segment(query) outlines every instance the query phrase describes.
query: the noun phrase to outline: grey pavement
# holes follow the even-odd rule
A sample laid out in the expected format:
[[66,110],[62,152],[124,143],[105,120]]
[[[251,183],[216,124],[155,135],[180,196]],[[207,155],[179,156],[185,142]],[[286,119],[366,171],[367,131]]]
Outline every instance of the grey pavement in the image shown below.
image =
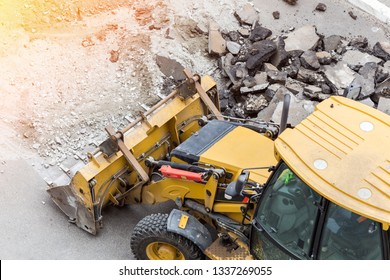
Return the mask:
[[149,206],[135,205],[119,209],[114,207],[109,207],[103,212],[104,220],[104,227],[95,237],[67,222],[66,217],[51,200],[46,192],[46,185],[42,178],[35,172],[31,165],[22,160],[13,160],[0,165],[0,259],[4,260],[37,259],[80,259],[95,260],[102,259],[108,260],[133,259],[130,249],[129,241],[132,230],[136,223],[146,215],[156,212],[169,212],[174,205],[169,203],[158,206]]
[[[275,35],[281,34],[283,30],[285,31],[292,27],[298,28],[307,25],[315,25],[319,34],[327,36],[336,34],[349,38],[353,36],[361,35],[367,37],[370,43],[374,44],[378,41],[387,41],[386,35],[389,31],[389,27],[377,20],[369,14],[352,5],[346,0],[323,0],[319,1],[307,0],[299,0],[295,6],[288,5],[283,1],[275,1],[263,0],[253,0],[254,5],[260,13],[260,23],[264,26],[272,30]],[[325,3],[328,9],[324,12],[315,11],[315,8],[319,2]],[[280,12],[280,20],[274,20],[272,14],[275,10]],[[350,11],[357,15],[357,20],[352,19],[348,13]]]
[[380,2],[384,4],[389,7],[390,7],[390,0],[377,0]]

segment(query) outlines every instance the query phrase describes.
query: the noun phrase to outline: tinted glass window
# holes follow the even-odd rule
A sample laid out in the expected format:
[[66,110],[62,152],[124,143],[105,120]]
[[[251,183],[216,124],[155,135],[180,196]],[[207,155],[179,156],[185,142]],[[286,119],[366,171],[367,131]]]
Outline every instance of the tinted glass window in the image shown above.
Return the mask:
[[[309,259],[310,250],[313,237],[314,227],[318,209],[315,202],[319,202],[321,197],[311,189],[290,170],[283,162],[279,167],[264,194],[256,217],[256,221],[260,226],[264,230],[274,243],[278,243],[281,247],[285,248],[292,254],[300,258]],[[266,242],[263,236],[263,258],[268,259],[276,259],[285,258],[284,254],[278,253],[278,249],[274,246],[270,246],[271,242]]]
[[355,259],[359,260],[374,259],[382,259],[381,228],[380,224],[374,221],[364,217],[331,203],[328,210],[320,244],[319,257],[321,259]]

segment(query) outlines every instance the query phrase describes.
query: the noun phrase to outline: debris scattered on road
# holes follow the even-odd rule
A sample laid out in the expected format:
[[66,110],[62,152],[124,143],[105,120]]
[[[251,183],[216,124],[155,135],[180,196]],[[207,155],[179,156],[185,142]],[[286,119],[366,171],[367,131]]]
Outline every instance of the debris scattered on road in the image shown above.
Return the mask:
[[110,56],[109,60],[113,63],[117,62],[119,58],[119,51],[115,50],[111,50],[110,52]]
[[315,9],[316,10],[318,11],[325,12],[327,8],[326,4],[322,3],[318,3],[318,4]]
[[357,16],[351,11],[348,12],[348,13],[352,19],[356,20],[357,18]]
[[298,0],[282,0],[285,2],[291,5],[296,5],[296,4]]

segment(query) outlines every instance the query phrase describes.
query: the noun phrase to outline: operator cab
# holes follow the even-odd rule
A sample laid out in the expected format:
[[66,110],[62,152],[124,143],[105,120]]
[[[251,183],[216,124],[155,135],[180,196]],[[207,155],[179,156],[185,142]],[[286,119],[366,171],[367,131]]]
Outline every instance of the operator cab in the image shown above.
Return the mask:
[[285,163],[281,162],[271,178],[261,197],[252,223],[251,242],[251,252],[257,259],[320,259],[324,260],[339,259],[355,259],[359,260],[372,259],[389,259],[389,232],[383,230],[380,223],[352,212],[333,203],[317,193],[298,177],[293,172]]

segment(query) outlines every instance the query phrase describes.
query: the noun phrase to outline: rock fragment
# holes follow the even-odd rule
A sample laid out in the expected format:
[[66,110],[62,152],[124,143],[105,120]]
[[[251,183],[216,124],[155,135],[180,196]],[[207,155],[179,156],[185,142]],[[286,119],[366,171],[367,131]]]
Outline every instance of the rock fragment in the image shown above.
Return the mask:
[[348,12],[348,13],[352,19],[356,20],[357,18],[357,16],[351,11]]
[[322,92],[322,89],[319,87],[313,85],[309,85],[304,88],[303,94],[309,98],[309,99],[313,100],[317,100],[319,98],[319,94],[323,93]]
[[285,87],[292,93],[295,95],[301,93],[303,93],[304,87],[307,85],[296,80],[289,78],[286,81]]
[[283,38],[282,37],[278,37],[276,41],[276,50],[275,54],[271,57],[271,63],[277,68],[285,66],[287,64],[289,57],[289,56],[286,50],[285,49],[285,43]]
[[307,69],[303,68],[300,68],[296,79],[304,83],[315,85],[322,84],[320,83],[325,83],[325,81],[324,77],[320,74],[312,70]]
[[323,39],[324,49],[325,51],[329,52],[335,50],[340,46],[342,38],[341,37],[341,36],[336,35],[332,35]]
[[267,38],[272,35],[272,31],[271,30],[261,26],[257,20],[254,25],[254,27],[250,34],[249,39],[253,42],[254,42],[266,39]]
[[317,52],[316,55],[317,58],[319,63],[323,65],[327,65],[331,64],[332,60],[332,57],[330,53],[325,51],[321,51],[323,52]]
[[264,96],[262,95],[257,95],[249,94],[244,106],[245,110],[248,114],[256,114],[260,111],[268,106],[268,102]]
[[[279,103],[283,101],[285,93],[286,94],[290,94],[293,98],[293,94],[284,87],[279,85],[279,88],[273,94],[273,98],[269,101],[269,105],[265,108],[259,112],[258,116],[257,116],[259,120],[269,121],[271,120],[275,110]],[[267,91],[271,91],[271,87],[275,85],[271,85],[267,90]],[[276,121],[278,122],[276,123],[280,123],[280,119]]]
[[332,66],[326,65],[324,66],[326,79],[327,78],[337,89],[343,89],[348,87],[355,77],[355,72],[350,69],[347,65],[347,63],[341,61],[336,64],[337,65]]
[[287,74],[286,72],[278,71],[268,71],[267,74],[270,82],[273,83],[278,83],[284,85],[286,82],[287,78]]
[[390,99],[388,98],[380,97],[377,109],[389,115],[390,115]]
[[362,36],[354,36],[350,41],[348,45],[354,47],[354,48],[363,49],[367,47],[368,45],[368,39],[366,37]]
[[250,36],[250,32],[249,29],[245,28],[240,28],[238,31],[242,37],[243,36],[245,38],[249,37]]
[[238,42],[240,39],[240,33],[237,31],[229,31],[231,32],[227,32],[229,33],[227,34],[231,41],[236,42]]
[[296,4],[298,0],[282,0],[288,4],[292,5],[296,5]]
[[317,70],[320,68],[320,64],[316,54],[314,51],[306,51],[300,56],[301,65],[307,69],[313,70]]
[[368,62],[372,62],[379,63],[381,62],[381,59],[367,53],[364,53],[358,50],[348,50],[343,56],[342,61],[346,63],[353,68],[357,67],[362,66]]
[[317,45],[320,38],[319,37],[316,32],[316,27],[311,25],[307,25],[300,28],[289,34],[288,35],[287,39],[285,39],[285,49],[287,52],[299,50],[301,51],[305,51],[314,49]]
[[326,4],[322,3],[318,3],[318,4],[315,9],[316,10],[318,11],[325,12],[327,8]]
[[244,95],[250,94],[254,94],[259,93],[265,91],[269,84],[268,82],[267,82],[263,84],[259,84],[252,87],[241,87],[240,89],[240,93]]
[[183,73],[184,68],[180,63],[173,59],[168,58],[163,56],[157,55],[156,58],[156,62],[160,70],[166,77],[169,77],[173,78],[176,82],[181,81],[185,79],[185,77]]
[[373,49],[373,53],[375,56],[380,58],[386,61],[389,61],[390,59],[390,43],[388,42],[378,42],[374,45]]
[[226,42],[225,40],[220,33],[218,24],[214,22],[210,22],[209,27],[208,49],[209,54],[213,54],[222,55],[226,52]]
[[278,20],[279,18],[280,20],[280,12],[278,11],[274,11],[272,14],[274,19]]
[[113,63],[117,62],[119,58],[119,51],[115,50],[111,50],[110,52],[110,56],[109,60]]
[[390,78],[389,78],[385,80],[385,81],[378,85],[375,91],[375,93],[377,96],[381,96],[385,97],[390,98]]
[[255,69],[259,67],[265,62],[267,62],[270,58],[276,51],[276,45],[273,41],[269,40],[264,40],[262,41],[256,42],[252,45],[252,49],[250,50],[250,54],[248,59],[246,65],[249,70],[251,70]]
[[[307,100],[299,100],[294,96],[292,96],[289,110],[288,123],[289,123],[293,126],[297,125],[308,116],[312,113],[314,112],[315,106],[318,102],[311,101]],[[282,101],[280,102],[279,102],[272,116],[272,121],[279,123],[280,123],[282,112],[283,105],[283,101]]]
[[259,16],[258,13],[253,6],[249,3],[248,3],[240,10],[235,12],[234,14],[235,16],[241,24],[245,24],[252,25],[255,21],[259,20]]
[[228,51],[233,54],[236,55],[240,52],[241,46],[241,45],[235,42],[231,41],[227,41],[226,46]]
[[263,69],[265,72],[272,71],[278,71],[278,68],[273,65],[274,64],[268,63],[264,63],[263,65]]

